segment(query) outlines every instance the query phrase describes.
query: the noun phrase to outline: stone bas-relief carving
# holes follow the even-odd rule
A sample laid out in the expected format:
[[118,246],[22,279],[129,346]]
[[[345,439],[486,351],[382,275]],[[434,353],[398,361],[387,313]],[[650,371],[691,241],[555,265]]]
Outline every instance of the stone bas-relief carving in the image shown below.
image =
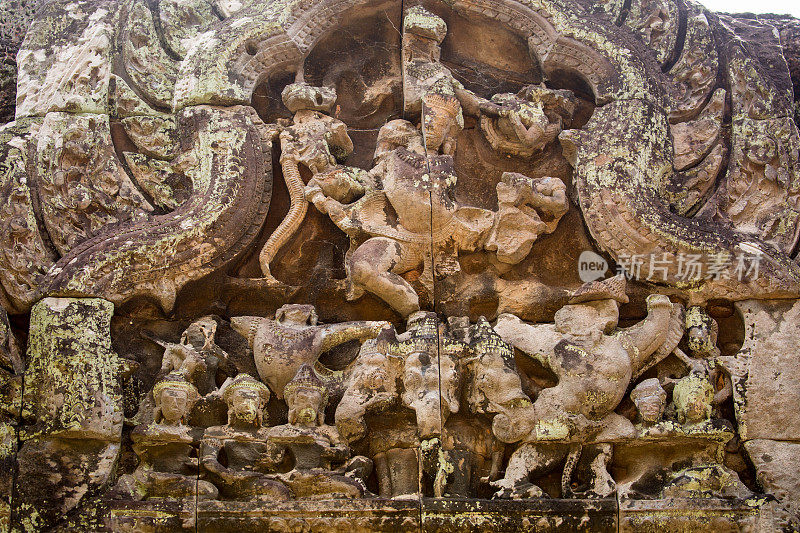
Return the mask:
[[[291,491],[273,477],[269,464],[265,460],[268,431],[264,412],[270,393],[268,387],[246,374],[241,374],[227,383],[223,395],[228,408],[227,425],[208,428],[204,433],[201,448],[201,464],[208,476],[220,489],[221,495],[227,499],[285,500],[291,497]],[[220,462],[227,459],[226,464]]]
[[[335,428],[324,423],[324,410],[328,400],[328,389],[310,365],[304,364],[293,379],[283,388],[289,411],[287,424],[271,428],[268,438],[269,460],[278,465],[289,452],[294,463],[291,471],[279,476],[280,480],[289,487],[298,498],[360,497],[367,491],[362,479],[370,473],[372,465],[368,458],[360,456],[350,457],[351,451],[341,438]],[[333,464],[343,465],[337,470],[331,470]]]
[[312,0],[58,1],[42,3],[19,50],[15,120],[0,126],[0,243],[0,531],[445,531],[483,529],[506,531],[790,531],[800,529],[797,412],[798,245],[796,67],[790,22],[714,14],[687,0],[593,2]]

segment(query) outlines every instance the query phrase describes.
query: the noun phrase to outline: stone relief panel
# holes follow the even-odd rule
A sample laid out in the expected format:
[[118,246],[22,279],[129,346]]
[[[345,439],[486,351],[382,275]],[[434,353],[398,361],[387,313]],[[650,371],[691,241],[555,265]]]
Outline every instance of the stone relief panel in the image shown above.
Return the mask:
[[16,120],[0,127],[0,199],[3,212],[0,287],[0,531],[421,531],[787,530],[800,527],[798,476],[792,473],[800,434],[791,400],[800,389],[793,369],[800,279],[796,185],[799,141],[790,74],[774,24],[719,15],[687,0],[578,1],[198,0],[54,1],[40,9],[18,54]]

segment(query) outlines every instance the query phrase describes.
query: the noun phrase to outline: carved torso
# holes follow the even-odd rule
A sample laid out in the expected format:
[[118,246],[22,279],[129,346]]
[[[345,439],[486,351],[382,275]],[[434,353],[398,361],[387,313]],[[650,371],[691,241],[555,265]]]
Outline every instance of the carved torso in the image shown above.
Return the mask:
[[400,147],[390,155],[382,181],[382,187],[389,201],[397,214],[399,224],[411,232],[419,234],[430,234],[432,222],[437,232],[442,231],[443,227],[448,224],[456,207],[451,195],[456,181],[452,155],[430,155],[426,157]]

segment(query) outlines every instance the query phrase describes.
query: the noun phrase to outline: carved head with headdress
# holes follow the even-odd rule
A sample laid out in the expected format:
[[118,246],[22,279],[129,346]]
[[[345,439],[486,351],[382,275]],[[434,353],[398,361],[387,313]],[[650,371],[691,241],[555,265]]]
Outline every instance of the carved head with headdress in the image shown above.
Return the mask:
[[685,316],[687,346],[692,356],[706,358],[718,355],[719,351],[716,346],[719,328],[718,324],[707,312],[704,308],[697,306],[692,306],[687,309]]
[[229,424],[235,419],[260,426],[264,423],[264,410],[270,398],[271,394],[267,386],[249,375],[241,373],[224,384],[222,390],[223,397],[228,406],[228,420]]
[[325,385],[310,365],[303,363],[295,376],[284,388],[284,396],[289,407],[288,420],[290,424],[309,426],[324,424],[324,411],[328,401],[328,392]]
[[630,397],[639,412],[641,420],[646,424],[653,424],[659,421],[663,414],[666,404],[667,394],[657,378],[650,378],[642,381],[631,391]]
[[415,6],[407,10],[403,21],[404,61],[419,59],[427,61],[439,61],[441,52],[440,46],[447,33],[447,26],[444,20],[421,6]]
[[179,425],[185,422],[194,404],[199,400],[200,396],[195,386],[186,380],[183,374],[177,373],[171,373],[155,384],[153,391],[153,396],[155,404],[154,415],[154,422],[170,425]]

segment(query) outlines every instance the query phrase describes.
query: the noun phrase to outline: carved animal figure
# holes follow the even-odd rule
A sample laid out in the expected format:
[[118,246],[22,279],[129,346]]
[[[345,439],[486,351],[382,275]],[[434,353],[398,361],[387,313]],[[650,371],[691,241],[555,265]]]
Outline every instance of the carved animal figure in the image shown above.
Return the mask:
[[[624,277],[618,276],[602,282],[590,282],[577,291],[569,304],[556,313],[554,325],[528,325],[511,315],[501,315],[495,328],[504,339],[553,372],[558,380],[557,386],[542,390],[532,406],[537,418],[533,430],[513,455],[504,479],[494,484],[501,489],[500,496],[542,495],[541,491],[526,480],[531,472],[542,473],[559,461],[567,452],[566,446],[559,443],[604,443],[635,435],[632,422],[613,412],[625,394],[630,381],[671,353],[681,339],[683,332],[683,306],[671,303],[666,296],[652,295],[647,299],[648,317],[634,326],[609,334],[616,329],[619,303],[627,301]],[[610,460],[611,449],[607,445],[599,462],[595,483],[590,492],[599,495],[606,495],[614,491],[614,483],[602,466]]]
[[[567,208],[564,184],[551,178],[530,179],[520,175],[507,173],[497,192],[502,196],[500,212],[460,204],[453,198],[457,181],[451,155],[426,155],[422,135],[406,120],[393,120],[379,130],[376,151],[376,164],[366,177],[372,183],[361,198],[347,205],[327,196],[315,185],[307,189],[308,198],[352,239],[347,266],[351,288],[349,299],[357,299],[366,290],[380,297],[402,315],[407,316],[420,309],[419,294],[401,275],[413,270],[422,270],[418,280],[432,295],[434,280],[459,272],[458,252],[471,252],[483,247],[491,230],[491,239],[488,245],[503,262],[519,262],[530,250],[531,243],[542,233],[552,232]],[[509,236],[518,226],[526,226],[522,234]],[[506,190],[512,187],[520,190],[515,193]]]
[[288,304],[277,310],[274,319],[258,317],[232,317],[231,326],[247,339],[254,353],[254,358],[259,374],[275,393],[278,398],[282,398],[284,387],[292,379],[303,364],[315,365],[331,391],[338,390],[341,386],[342,376],[331,372],[318,364],[319,357],[325,352],[341,344],[355,340],[362,342],[377,335],[388,323],[377,321],[361,321],[332,324],[317,324],[317,316],[313,305]]

